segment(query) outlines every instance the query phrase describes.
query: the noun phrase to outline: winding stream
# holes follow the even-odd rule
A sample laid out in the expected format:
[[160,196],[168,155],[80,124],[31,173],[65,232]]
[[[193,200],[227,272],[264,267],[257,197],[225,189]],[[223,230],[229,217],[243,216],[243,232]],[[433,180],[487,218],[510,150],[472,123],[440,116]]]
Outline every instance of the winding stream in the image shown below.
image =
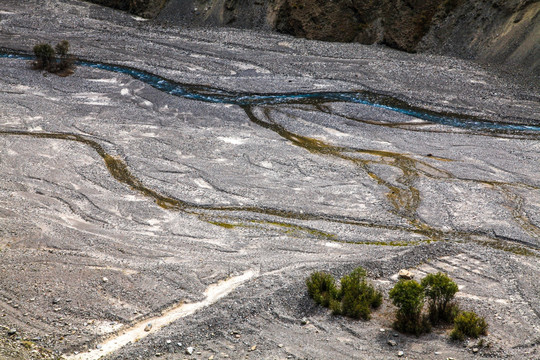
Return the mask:
[[[540,132],[540,126],[537,125],[497,122],[459,114],[438,112],[411,105],[392,96],[365,90],[345,92],[307,92],[258,94],[254,93],[232,92],[207,86],[180,83],[145,71],[125,66],[85,60],[78,60],[76,65],[114,72],[128,75],[168,94],[194,100],[213,103],[231,104],[246,107],[261,105],[290,104],[319,104],[329,102],[344,102],[361,104],[385,109],[433,123],[462,128],[506,133],[511,132]],[[7,58],[25,60],[35,60],[34,56],[26,54],[5,51],[0,51],[0,58]]]
[[[393,213],[406,220],[409,226],[373,223],[358,219],[306,213],[261,207],[241,206],[208,206],[196,204],[165,195],[146,186],[132,174],[124,161],[107,153],[99,143],[82,135],[62,133],[36,133],[21,131],[0,130],[0,135],[29,136],[40,138],[59,139],[78,142],[93,148],[104,161],[111,175],[118,181],[127,185],[133,190],[151,198],[162,208],[181,211],[198,216],[209,223],[225,227],[266,225],[286,228],[337,241],[334,236],[312,228],[292,223],[248,218],[245,213],[260,214],[293,220],[319,220],[391,230],[400,230],[424,235],[427,239],[438,240],[454,237],[468,238],[472,235],[479,235],[496,240],[504,240],[494,235],[480,232],[466,233],[436,229],[420,220],[416,213],[422,197],[414,184],[420,175],[442,179],[455,178],[451,174],[410,156],[386,151],[340,147],[294,133],[272,121],[269,108],[264,106],[284,104],[303,104],[321,108],[327,102],[344,102],[361,104],[385,109],[433,123],[487,133],[493,136],[500,134],[520,135],[537,137],[540,127],[536,125],[496,122],[460,114],[436,112],[411,105],[394,97],[369,91],[257,94],[237,93],[206,86],[179,83],[142,70],[124,66],[81,60],[77,65],[124,74],[128,75],[168,94],[198,101],[237,105],[243,109],[250,121],[277,134],[297,146],[316,154],[338,158],[355,164],[380,185],[388,189],[387,198],[393,209]],[[384,164],[398,168],[403,174],[394,185],[371,170],[368,165],[374,163]],[[515,219],[529,232],[539,236],[540,229],[519,211],[515,211]],[[34,60],[32,55],[3,51],[0,57],[21,60]],[[504,186],[527,186],[523,184],[499,184],[478,180],[508,193]],[[354,157],[350,153],[362,153],[377,156],[379,160],[364,160]],[[510,193],[509,197],[517,205],[522,201],[516,194]],[[529,243],[524,243],[518,239],[503,239],[522,245],[537,247]],[[256,115],[255,109],[261,107],[263,115]],[[221,215],[209,214],[210,211],[229,214]]]

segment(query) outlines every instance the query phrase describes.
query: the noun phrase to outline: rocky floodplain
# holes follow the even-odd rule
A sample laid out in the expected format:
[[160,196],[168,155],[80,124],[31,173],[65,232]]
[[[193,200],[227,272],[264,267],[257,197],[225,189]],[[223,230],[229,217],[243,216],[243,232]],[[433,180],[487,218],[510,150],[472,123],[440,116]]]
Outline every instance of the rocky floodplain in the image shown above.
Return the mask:
[[[0,323],[3,327],[0,356],[4,358],[135,359],[305,358],[442,359],[491,358],[532,359],[540,357],[540,176],[540,104],[538,76],[521,77],[452,58],[396,52],[383,47],[319,42],[248,30],[164,27],[124,13],[75,0],[24,1],[6,0],[0,4],[0,208]],[[459,284],[458,299],[462,307],[484,316],[491,327],[484,341],[450,342],[447,327],[417,338],[392,331],[393,311],[387,296],[401,269],[409,269],[418,279],[430,272],[445,271]],[[335,317],[308,298],[304,280],[314,270],[325,270],[338,277],[358,266],[365,266],[374,284],[386,295],[383,307],[367,322]],[[12,54],[29,54],[36,43],[69,40],[74,54],[84,61],[69,78],[32,70],[29,61]]]

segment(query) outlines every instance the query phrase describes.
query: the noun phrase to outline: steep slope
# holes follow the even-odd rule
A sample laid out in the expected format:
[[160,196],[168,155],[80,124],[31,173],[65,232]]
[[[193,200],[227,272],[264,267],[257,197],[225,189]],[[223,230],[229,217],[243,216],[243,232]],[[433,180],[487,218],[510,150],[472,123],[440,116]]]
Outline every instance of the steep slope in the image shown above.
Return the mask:
[[270,29],[300,37],[327,41],[356,42],[364,44],[384,44],[397,49],[412,52],[420,51],[451,55],[512,66],[517,66],[536,74],[540,71],[540,3],[536,0],[384,0],[380,1],[370,0],[258,0],[254,1],[238,0],[170,0],[165,4],[165,0],[90,0],[96,3],[108,5],[148,17],[158,14],[156,20],[166,24],[206,26],[228,26],[244,28]]
[[444,19],[437,19],[419,45],[417,50],[424,51],[434,51],[444,54],[451,54],[466,58],[471,58],[486,62],[502,63],[521,66],[538,75],[540,71],[540,1],[497,0],[495,1],[467,1]]

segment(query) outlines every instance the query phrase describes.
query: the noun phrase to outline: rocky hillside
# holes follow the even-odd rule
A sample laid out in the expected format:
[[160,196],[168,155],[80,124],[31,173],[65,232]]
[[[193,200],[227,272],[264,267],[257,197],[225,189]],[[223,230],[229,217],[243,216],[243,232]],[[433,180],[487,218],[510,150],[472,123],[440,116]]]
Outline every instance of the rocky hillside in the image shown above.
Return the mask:
[[439,53],[456,55],[461,57],[476,59],[481,61],[521,66],[529,70],[536,75],[540,75],[540,1],[534,0],[490,0],[488,1],[466,1],[453,12],[443,19],[437,19],[417,47],[417,51],[433,50]]
[[91,0],[97,3],[108,5],[148,17],[156,16],[157,21],[174,24],[228,26],[274,30],[296,36],[329,41],[358,42],[364,44],[384,44],[394,48],[410,52],[423,51],[453,55],[486,62],[490,62],[522,67],[536,73],[540,72],[540,2],[536,0],[335,0],[256,0],[252,1],[238,0],[170,0],[165,4],[165,0]]

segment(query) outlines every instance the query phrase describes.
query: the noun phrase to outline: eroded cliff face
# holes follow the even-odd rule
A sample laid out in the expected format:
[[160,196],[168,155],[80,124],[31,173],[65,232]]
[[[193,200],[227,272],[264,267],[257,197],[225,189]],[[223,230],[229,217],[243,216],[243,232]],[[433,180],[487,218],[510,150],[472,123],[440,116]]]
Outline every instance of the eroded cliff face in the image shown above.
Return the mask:
[[424,51],[453,55],[481,61],[520,66],[536,73],[540,73],[540,2],[536,0],[432,0],[428,1],[414,0],[355,0],[283,0],[272,25],[278,31],[293,35],[322,40],[359,42],[365,44],[378,43],[409,52]]
[[486,62],[520,66],[538,76],[540,72],[540,2],[536,0],[492,0],[490,1],[466,1],[443,19],[438,19],[434,21],[428,32],[417,46],[417,51],[431,51],[443,54],[450,54]]
[[461,0],[451,1],[439,0],[425,1],[417,0],[355,1],[297,0],[286,0],[281,8],[275,23],[276,29],[282,32],[314,39],[334,41],[352,41],[366,44],[383,43],[395,48],[411,52],[415,50],[418,43],[429,30],[433,17],[437,15],[443,17],[455,8]]
[[101,0],[90,0],[97,3],[104,4],[145,16],[155,16],[155,20],[168,24],[212,26],[227,26],[273,30],[300,37],[327,41],[358,42],[364,44],[384,44],[397,49],[412,52],[418,51],[454,55],[480,61],[519,66],[534,73],[540,73],[540,2],[536,0],[334,0],[170,0]]

